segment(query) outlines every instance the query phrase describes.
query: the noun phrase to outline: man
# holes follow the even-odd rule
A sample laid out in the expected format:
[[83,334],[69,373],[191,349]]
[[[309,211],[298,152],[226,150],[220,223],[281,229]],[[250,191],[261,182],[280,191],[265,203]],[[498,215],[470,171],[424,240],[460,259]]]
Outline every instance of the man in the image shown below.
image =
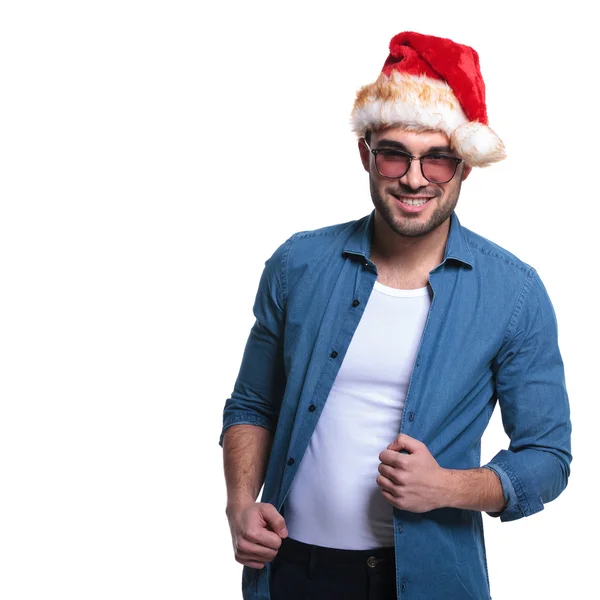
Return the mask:
[[[569,409],[553,307],[536,272],[513,255],[460,225],[454,211],[462,184],[473,168],[504,159],[504,145],[487,124],[484,87],[475,50],[449,40],[405,31],[392,39],[388,58],[377,81],[359,91],[352,114],[362,164],[369,175],[374,212],[360,220],[293,235],[267,260],[254,305],[255,319],[232,396],[225,404],[222,440],[228,497],[227,512],[237,561],[245,565],[242,586],[245,600],[396,599],[457,600],[490,598],[481,512],[509,521],[539,512],[566,487],[571,459]],[[511,446],[480,467],[480,440],[498,400]],[[264,480],[262,502],[255,501]]]

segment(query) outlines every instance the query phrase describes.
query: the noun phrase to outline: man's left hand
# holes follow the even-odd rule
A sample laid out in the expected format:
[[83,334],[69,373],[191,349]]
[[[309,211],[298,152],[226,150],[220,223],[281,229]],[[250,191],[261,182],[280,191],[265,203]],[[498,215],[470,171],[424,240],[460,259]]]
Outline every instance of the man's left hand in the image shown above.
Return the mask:
[[442,507],[447,505],[448,491],[448,471],[439,466],[425,444],[405,434],[400,434],[379,456],[381,463],[378,470],[380,474],[377,478],[377,483],[380,487],[384,498],[395,507],[412,512],[421,513]]

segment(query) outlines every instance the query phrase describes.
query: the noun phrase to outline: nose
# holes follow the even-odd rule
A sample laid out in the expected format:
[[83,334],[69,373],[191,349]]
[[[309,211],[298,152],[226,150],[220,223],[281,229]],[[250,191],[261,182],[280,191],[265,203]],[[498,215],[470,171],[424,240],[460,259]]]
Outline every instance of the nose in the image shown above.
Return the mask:
[[419,159],[413,159],[408,170],[402,178],[400,178],[400,182],[410,188],[415,190],[428,185],[429,181],[423,177],[423,176]]

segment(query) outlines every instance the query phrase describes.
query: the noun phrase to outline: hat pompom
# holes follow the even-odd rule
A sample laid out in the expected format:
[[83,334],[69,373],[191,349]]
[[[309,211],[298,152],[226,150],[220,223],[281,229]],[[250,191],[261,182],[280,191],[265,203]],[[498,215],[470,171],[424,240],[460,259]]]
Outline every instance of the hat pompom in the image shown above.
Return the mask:
[[469,165],[477,167],[484,167],[503,160],[506,156],[505,148],[502,141],[490,127],[476,121],[471,121],[456,128],[452,133],[450,139],[452,146]]

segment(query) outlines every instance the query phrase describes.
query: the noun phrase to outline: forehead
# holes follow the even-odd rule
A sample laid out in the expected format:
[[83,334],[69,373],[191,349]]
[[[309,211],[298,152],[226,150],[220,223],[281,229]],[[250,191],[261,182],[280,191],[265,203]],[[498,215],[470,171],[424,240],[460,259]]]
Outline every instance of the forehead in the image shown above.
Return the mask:
[[412,131],[399,127],[390,127],[373,132],[371,141],[374,144],[383,139],[394,141],[402,144],[411,149],[422,149],[441,146],[450,146],[450,141],[448,136],[444,133],[440,131]]

